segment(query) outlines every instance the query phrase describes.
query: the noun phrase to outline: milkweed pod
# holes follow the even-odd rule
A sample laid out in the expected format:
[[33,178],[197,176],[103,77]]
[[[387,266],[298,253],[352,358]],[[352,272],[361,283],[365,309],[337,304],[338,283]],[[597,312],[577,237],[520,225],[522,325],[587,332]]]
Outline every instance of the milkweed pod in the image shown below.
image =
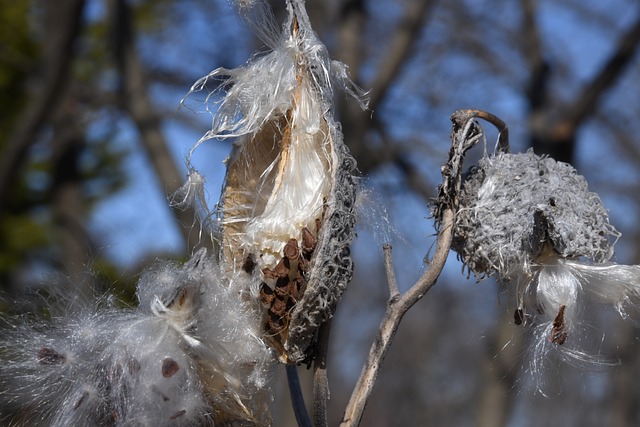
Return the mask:
[[456,218],[453,248],[471,271],[478,276],[496,275],[503,281],[513,280],[520,272],[530,275],[532,265],[549,263],[547,258],[584,258],[597,263],[603,263],[609,260],[613,253],[613,245],[619,234],[609,222],[608,215],[598,195],[589,190],[586,181],[571,165],[536,155],[531,151],[520,154],[501,153],[483,159],[467,174],[460,197],[460,206]]
[[299,363],[312,357],[312,346],[318,327],[332,316],[337,302],[352,276],[353,266],[349,250],[354,232],[355,162],[343,142],[341,131],[332,114],[333,84],[341,85],[350,95],[360,90],[345,78],[345,67],[329,59],[326,49],[315,37],[301,2],[288,3],[289,19],[277,41],[271,43],[273,51],[235,70],[216,70],[210,76],[227,75],[227,92],[217,107],[212,129],[204,138],[238,137],[227,163],[226,177],[220,204],[221,212],[222,258],[227,276],[251,289],[251,296],[262,304],[264,335],[278,354],[279,360],[286,363]]

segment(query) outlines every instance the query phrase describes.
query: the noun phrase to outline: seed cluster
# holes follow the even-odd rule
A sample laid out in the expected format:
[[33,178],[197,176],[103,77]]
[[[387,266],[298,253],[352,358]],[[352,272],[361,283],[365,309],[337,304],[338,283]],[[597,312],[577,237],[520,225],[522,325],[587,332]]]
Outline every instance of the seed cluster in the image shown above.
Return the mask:
[[[274,269],[266,268],[262,270],[265,281],[261,282],[260,293],[261,302],[267,309],[268,315],[265,325],[265,329],[270,336],[275,336],[286,333],[290,318],[291,311],[304,291],[305,279],[309,269],[309,264],[317,243],[317,239],[308,228],[304,227],[301,233],[301,246],[295,238],[290,238],[283,250],[283,256]],[[267,282],[275,283],[271,287]]]
[[[142,367],[139,360],[133,356],[129,356],[124,363],[117,361],[105,366],[99,364],[96,374],[107,392],[112,391],[117,395],[121,389],[126,390],[132,383],[143,380],[141,371]],[[39,364],[48,366],[61,365],[70,362],[69,358],[63,353],[49,347],[41,347],[37,353],[37,360]],[[181,367],[177,361],[170,357],[165,357],[156,372],[161,374],[163,378],[168,379],[172,378],[180,371]],[[115,399],[106,404],[111,406],[110,410],[105,413],[109,423],[123,422],[130,414],[123,413],[119,401]],[[95,398],[90,391],[84,390],[71,406],[74,411],[86,410],[85,406],[95,405]],[[154,383],[149,386],[149,391],[163,402],[170,404],[172,400],[167,389]],[[168,415],[171,422],[187,414],[186,410],[177,408]]]

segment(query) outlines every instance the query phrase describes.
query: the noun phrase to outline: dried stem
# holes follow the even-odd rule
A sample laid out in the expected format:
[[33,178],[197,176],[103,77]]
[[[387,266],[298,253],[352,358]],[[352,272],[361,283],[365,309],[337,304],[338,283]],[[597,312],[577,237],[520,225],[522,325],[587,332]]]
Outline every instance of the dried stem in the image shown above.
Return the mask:
[[380,368],[403,316],[419,299],[426,294],[436,282],[445,264],[453,236],[453,224],[454,212],[451,208],[443,213],[442,223],[434,256],[428,268],[420,278],[408,291],[394,299],[390,299],[377,336],[370,350],[368,358],[363,368],[340,425],[344,427],[359,425],[364,409],[377,378]]
[[385,243],[383,246],[384,262],[385,270],[390,293],[390,299],[396,298],[399,294],[399,289],[397,283],[393,266],[392,251],[392,245],[389,243]]
[[314,427],[328,427],[328,422],[327,418],[328,414],[328,409],[329,389],[327,371],[327,356],[329,345],[329,341],[331,326],[331,318],[326,323],[321,326],[318,333],[318,342],[316,349],[314,364],[313,383],[313,411]]
[[384,260],[390,294],[390,298],[376,338],[372,345],[367,359],[344,414],[340,426],[345,427],[359,426],[364,409],[375,384],[382,363],[387,353],[399,325],[405,313],[433,287],[442,271],[448,256],[453,237],[453,228],[461,183],[462,165],[466,151],[482,139],[483,132],[474,119],[481,118],[495,125],[500,132],[499,147],[500,151],[509,152],[508,129],[504,122],[492,114],[479,110],[461,110],[454,113],[451,118],[453,123],[451,139],[452,143],[448,161],[442,169],[443,181],[439,188],[439,193],[434,212],[438,233],[435,253],[425,273],[403,294],[399,293],[394,273],[390,244],[384,245]]
[[295,417],[299,427],[313,427],[306,408],[297,370],[297,365],[287,365],[286,368],[287,377],[291,400],[292,405]]

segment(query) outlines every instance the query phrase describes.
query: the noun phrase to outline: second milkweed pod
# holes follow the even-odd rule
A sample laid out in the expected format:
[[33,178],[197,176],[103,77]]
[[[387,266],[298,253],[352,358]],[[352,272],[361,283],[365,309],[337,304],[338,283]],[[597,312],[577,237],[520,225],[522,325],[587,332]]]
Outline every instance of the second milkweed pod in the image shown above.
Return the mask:
[[457,214],[453,247],[471,271],[479,276],[496,275],[503,280],[513,280],[520,273],[531,274],[531,266],[537,263],[545,263],[549,252],[553,257],[568,258],[583,257],[598,264],[608,261],[613,253],[613,241],[620,235],[609,222],[607,212],[597,194],[589,191],[586,181],[571,165],[536,155],[531,151],[521,154],[502,154],[482,159],[467,175],[460,197],[460,208]]
[[359,89],[346,78],[345,66],[329,59],[326,49],[312,30],[302,2],[291,0],[287,5],[289,16],[281,34],[268,42],[273,51],[233,70],[218,69],[194,85],[193,90],[203,89],[208,78],[226,76],[223,86],[228,91],[217,103],[212,129],[203,139],[237,137],[232,153],[226,161],[227,169],[221,203],[222,264],[233,285],[249,288],[251,297],[263,306],[263,332],[283,363],[300,363],[312,357],[312,346],[318,327],[332,316],[337,302],[351,277],[353,269],[349,246],[353,238],[355,221],[355,162],[343,142],[340,130],[332,115],[333,85],[340,86],[349,94],[358,96]]

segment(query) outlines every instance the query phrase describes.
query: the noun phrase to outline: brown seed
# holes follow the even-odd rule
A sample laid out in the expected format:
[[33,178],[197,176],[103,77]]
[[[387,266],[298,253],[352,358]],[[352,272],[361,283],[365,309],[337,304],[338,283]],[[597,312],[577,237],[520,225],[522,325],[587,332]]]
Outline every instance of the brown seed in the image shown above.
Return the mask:
[[271,312],[268,319],[267,324],[267,328],[270,334],[277,334],[284,330],[285,328],[284,322],[281,316],[275,314],[275,313]]
[[285,257],[292,261],[297,260],[299,256],[299,253],[298,244],[297,240],[292,238],[288,242],[285,246],[283,250],[283,253]]
[[274,302],[271,309],[271,312],[279,316],[285,315],[286,311],[286,302],[283,298],[277,297]]
[[302,228],[302,249],[305,254],[311,254],[315,249],[317,244],[317,240],[307,227]]
[[289,268],[285,263],[285,258],[282,258],[276,266],[274,270],[273,271],[276,278],[283,278],[288,276],[289,274]]
[[260,294],[260,298],[262,303],[270,306],[275,298],[274,292],[265,282],[261,283]]
[[38,352],[37,358],[39,363],[45,365],[53,365],[65,363],[66,359],[65,355],[57,352],[53,349],[46,347],[42,347]]
[[186,414],[186,410],[182,409],[184,410],[181,410],[172,415],[169,419],[172,420],[174,420]]
[[275,279],[276,277],[272,269],[266,268],[267,267],[263,268],[262,272],[265,279]]
[[252,273],[256,265],[252,255],[251,254],[246,257],[242,266],[242,269],[246,272],[250,274]]
[[288,295],[289,280],[288,277],[285,277],[280,279],[276,282],[275,291],[274,289],[275,293],[278,297],[283,297],[287,295]]
[[173,376],[179,371],[180,367],[178,363],[173,359],[169,357],[166,357],[163,361],[162,365],[162,369],[161,369],[163,377],[168,378],[172,377]]
[[550,338],[551,342],[556,344],[561,345],[565,343],[568,335],[565,329],[564,314],[566,306],[562,304],[559,309],[558,313],[554,320]]

